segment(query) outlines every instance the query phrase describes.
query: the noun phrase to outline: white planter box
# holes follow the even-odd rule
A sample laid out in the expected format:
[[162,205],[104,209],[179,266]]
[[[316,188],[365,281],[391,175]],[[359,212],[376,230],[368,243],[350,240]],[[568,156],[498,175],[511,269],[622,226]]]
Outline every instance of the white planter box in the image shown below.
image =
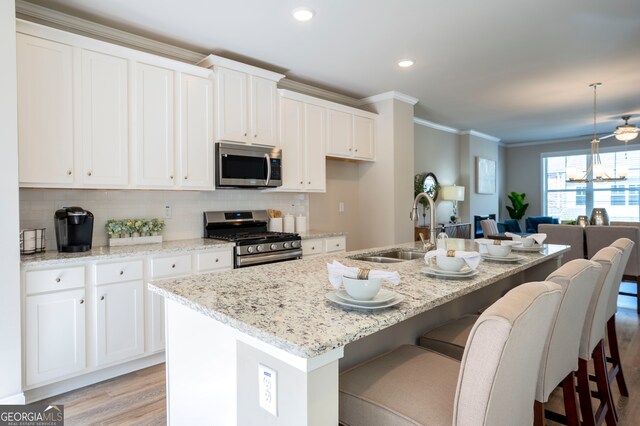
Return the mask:
[[147,244],[162,243],[163,239],[161,235],[157,236],[148,236],[136,237],[114,238],[108,238],[108,245],[111,247],[123,246],[132,245]]

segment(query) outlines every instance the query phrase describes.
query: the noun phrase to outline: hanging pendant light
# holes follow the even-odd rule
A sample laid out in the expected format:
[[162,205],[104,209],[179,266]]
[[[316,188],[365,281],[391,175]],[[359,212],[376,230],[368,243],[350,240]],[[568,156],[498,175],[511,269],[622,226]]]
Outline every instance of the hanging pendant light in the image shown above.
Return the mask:
[[586,171],[583,172],[575,167],[568,167],[566,171],[567,182],[576,183],[600,182],[619,181],[626,180],[627,170],[619,170],[618,178],[616,177],[613,168],[602,163],[599,153],[599,146],[600,140],[597,136],[597,89],[603,83],[593,83],[588,86],[593,88],[594,97],[593,104],[593,137],[591,141],[591,162]]

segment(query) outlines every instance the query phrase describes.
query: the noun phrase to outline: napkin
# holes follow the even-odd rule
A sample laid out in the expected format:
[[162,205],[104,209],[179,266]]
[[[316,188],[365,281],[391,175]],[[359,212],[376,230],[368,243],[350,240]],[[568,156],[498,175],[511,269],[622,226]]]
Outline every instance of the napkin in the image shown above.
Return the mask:
[[542,245],[548,234],[544,233],[539,233],[531,234],[527,236],[523,236],[515,234],[509,232],[505,232],[505,236],[511,237],[515,241],[517,241],[524,238],[533,238],[537,244]]
[[[462,258],[465,262],[471,269],[475,270],[480,262],[481,258],[480,253],[473,251],[466,251],[450,250],[454,253],[454,257]],[[430,259],[438,255],[447,256],[449,250],[441,249],[436,249],[438,250],[433,250],[426,253],[424,258],[428,265],[430,260]]]
[[[329,280],[334,288],[338,289],[342,282],[342,277],[345,276],[349,278],[357,278],[360,268],[345,266],[334,259],[333,263],[327,265]],[[394,285],[398,285],[400,282],[400,277],[397,271],[370,270],[368,275],[369,279],[378,279],[385,280]]]
[[481,238],[483,239],[477,239],[474,241],[478,244],[483,245],[507,245],[518,246],[522,244],[523,243],[519,241],[509,240],[505,240],[487,239]]

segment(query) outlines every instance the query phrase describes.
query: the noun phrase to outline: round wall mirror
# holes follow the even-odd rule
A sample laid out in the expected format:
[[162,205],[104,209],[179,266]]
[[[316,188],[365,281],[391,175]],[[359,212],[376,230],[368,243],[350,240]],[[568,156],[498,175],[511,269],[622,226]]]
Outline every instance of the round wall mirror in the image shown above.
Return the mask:
[[439,186],[438,181],[436,177],[433,173],[430,172],[425,174],[421,175],[421,179],[423,190],[426,193],[431,196],[431,197],[435,202],[437,199],[439,190]]

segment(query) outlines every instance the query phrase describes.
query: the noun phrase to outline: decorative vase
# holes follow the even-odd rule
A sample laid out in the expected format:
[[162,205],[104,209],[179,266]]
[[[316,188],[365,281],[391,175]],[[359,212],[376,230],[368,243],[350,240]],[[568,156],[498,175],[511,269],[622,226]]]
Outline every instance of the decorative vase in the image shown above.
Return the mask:
[[590,224],[598,226],[609,225],[609,218],[607,212],[605,208],[593,208],[590,219]]
[[583,228],[587,226],[589,223],[589,218],[585,215],[581,215],[577,217],[576,223],[577,225],[583,227]]

